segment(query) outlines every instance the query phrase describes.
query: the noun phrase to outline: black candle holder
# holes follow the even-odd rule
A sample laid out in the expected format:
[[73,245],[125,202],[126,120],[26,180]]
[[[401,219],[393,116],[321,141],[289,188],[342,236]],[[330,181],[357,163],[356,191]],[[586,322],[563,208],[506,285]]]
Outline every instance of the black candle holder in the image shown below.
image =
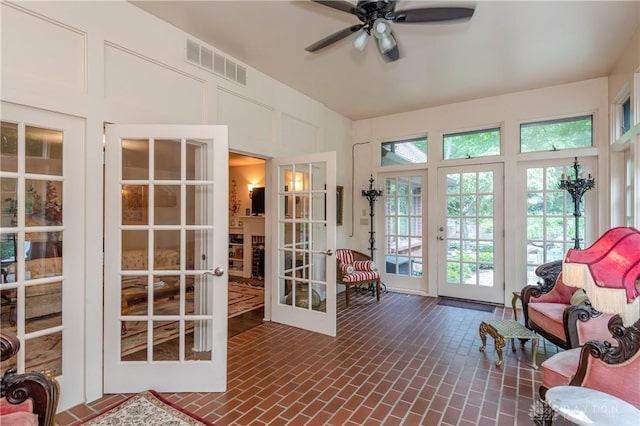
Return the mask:
[[370,256],[372,260],[374,259],[375,243],[375,238],[374,223],[373,219],[375,214],[375,203],[378,197],[379,197],[383,194],[383,190],[377,190],[373,187],[374,179],[371,174],[369,181],[369,190],[362,189],[362,196],[366,197],[369,203],[370,212],[369,213],[370,219],[369,246]]
[[[369,246],[370,256],[372,260],[374,260],[375,245],[374,217],[375,213],[375,203],[378,197],[382,196],[383,192],[382,190],[376,190],[373,185],[375,181],[372,174],[371,175],[369,181],[369,188],[367,191],[363,186],[362,193],[363,197],[367,198],[369,205],[370,226],[369,237]],[[371,283],[366,291],[371,291],[373,295],[375,291],[373,283]],[[381,282],[382,287],[384,292],[386,292],[386,286]]]
[[585,193],[585,192],[595,187],[595,181],[590,172],[586,179],[582,177],[580,171],[581,167],[579,164],[576,156],[573,164],[574,174],[573,180],[570,175],[566,175],[563,171],[561,178],[559,188],[567,191],[570,195],[574,204],[574,210],[573,215],[575,219],[575,227],[574,248],[579,250],[580,246],[579,228],[580,204]]

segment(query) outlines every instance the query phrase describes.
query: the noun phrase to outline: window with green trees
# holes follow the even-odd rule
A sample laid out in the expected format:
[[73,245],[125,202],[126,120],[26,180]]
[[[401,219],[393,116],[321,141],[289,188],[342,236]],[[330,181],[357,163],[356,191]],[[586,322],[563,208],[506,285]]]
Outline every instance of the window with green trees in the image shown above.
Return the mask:
[[586,147],[591,147],[593,144],[593,116],[585,116],[568,118],[521,124],[520,129],[520,152],[552,151]]
[[381,165],[384,166],[407,164],[426,163],[427,159],[427,137],[413,139],[385,142],[381,144]]
[[447,160],[452,159],[481,157],[485,156],[500,155],[500,128],[487,129],[474,131],[446,134],[443,137],[443,159]]
[[422,224],[423,212],[423,190],[424,184],[422,175],[401,175],[385,178],[384,196],[385,212],[384,218],[385,224],[385,243],[384,248],[386,273],[418,278],[423,276]]
[[[559,189],[560,176],[565,170],[564,166],[528,167],[526,172],[527,186],[527,222],[526,226],[527,244],[527,280],[529,284],[534,284],[538,280],[534,272],[538,265],[549,262],[562,259],[566,251],[574,246],[575,224],[571,200],[566,191]],[[580,235],[585,235],[585,216],[584,203],[581,203],[581,216],[579,221]],[[566,209],[571,208],[570,212]]]

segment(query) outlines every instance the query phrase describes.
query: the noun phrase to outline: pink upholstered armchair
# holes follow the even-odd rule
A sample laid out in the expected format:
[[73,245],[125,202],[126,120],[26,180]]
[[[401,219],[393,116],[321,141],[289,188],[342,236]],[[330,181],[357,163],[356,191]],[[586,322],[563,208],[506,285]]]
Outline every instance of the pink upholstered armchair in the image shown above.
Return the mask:
[[616,344],[612,344],[608,341],[589,341],[581,348],[576,348],[556,354],[548,359],[541,365],[542,377],[542,385],[539,390],[540,398],[545,399],[546,392],[549,388],[562,385],[579,386],[590,388],[615,396],[631,404],[640,409],[640,319],[628,327],[624,327],[622,319],[619,315],[614,315],[609,322],[608,327],[611,335],[608,340],[615,339]]
[[[612,315],[600,313],[589,304],[572,304],[572,298],[576,292],[577,288],[564,285],[561,272],[555,280],[555,284],[551,287],[544,284],[530,285],[523,288],[521,292],[521,297],[525,326],[539,334],[559,347],[569,349],[581,346],[590,340],[604,340],[610,337],[607,325]],[[545,264],[538,268],[536,272],[539,276],[544,276],[549,282],[549,276],[545,274]],[[555,268],[562,265],[556,262],[548,266]]]
[[[17,374],[14,366],[6,370],[0,380],[0,425],[13,425],[54,426],[59,394],[59,386],[57,381],[50,372],[29,372]],[[0,336],[0,346],[1,352],[0,359],[4,362],[10,359],[17,354],[20,348],[20,342],[15,336],[2,332]]]

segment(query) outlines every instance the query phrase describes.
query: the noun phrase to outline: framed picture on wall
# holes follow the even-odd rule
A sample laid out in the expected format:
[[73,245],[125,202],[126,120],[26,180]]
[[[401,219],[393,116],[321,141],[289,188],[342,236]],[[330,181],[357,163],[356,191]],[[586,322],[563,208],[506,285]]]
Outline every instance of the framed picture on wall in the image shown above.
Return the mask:
[[336,189],[336,225],[340,226],[343,225],[343,197],[344,187],[337,184]]
[[148,202],[147,189],[145,185],[122,185],[122,225],[139,225],[147,223]]

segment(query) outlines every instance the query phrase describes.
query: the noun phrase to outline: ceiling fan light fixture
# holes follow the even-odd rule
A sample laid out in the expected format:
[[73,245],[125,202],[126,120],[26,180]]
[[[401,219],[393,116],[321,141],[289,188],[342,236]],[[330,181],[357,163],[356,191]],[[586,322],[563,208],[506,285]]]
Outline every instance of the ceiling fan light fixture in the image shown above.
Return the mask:
[[393,49],[397,44],[393,36],[391,35],[387,35],[389,36],[385,36],[378,39],[378,43],[380,50],[384,53],[386,53]]
[[390,22],[383,18],[379,18],[374,21],[372,27],[374,36],[380,40],[381,39],[390,36],[391,30]]
[[363,28],[357,35],[353,42],[353,46],[360,51],[363,51],[366,46],[369,39],[369,33]]

